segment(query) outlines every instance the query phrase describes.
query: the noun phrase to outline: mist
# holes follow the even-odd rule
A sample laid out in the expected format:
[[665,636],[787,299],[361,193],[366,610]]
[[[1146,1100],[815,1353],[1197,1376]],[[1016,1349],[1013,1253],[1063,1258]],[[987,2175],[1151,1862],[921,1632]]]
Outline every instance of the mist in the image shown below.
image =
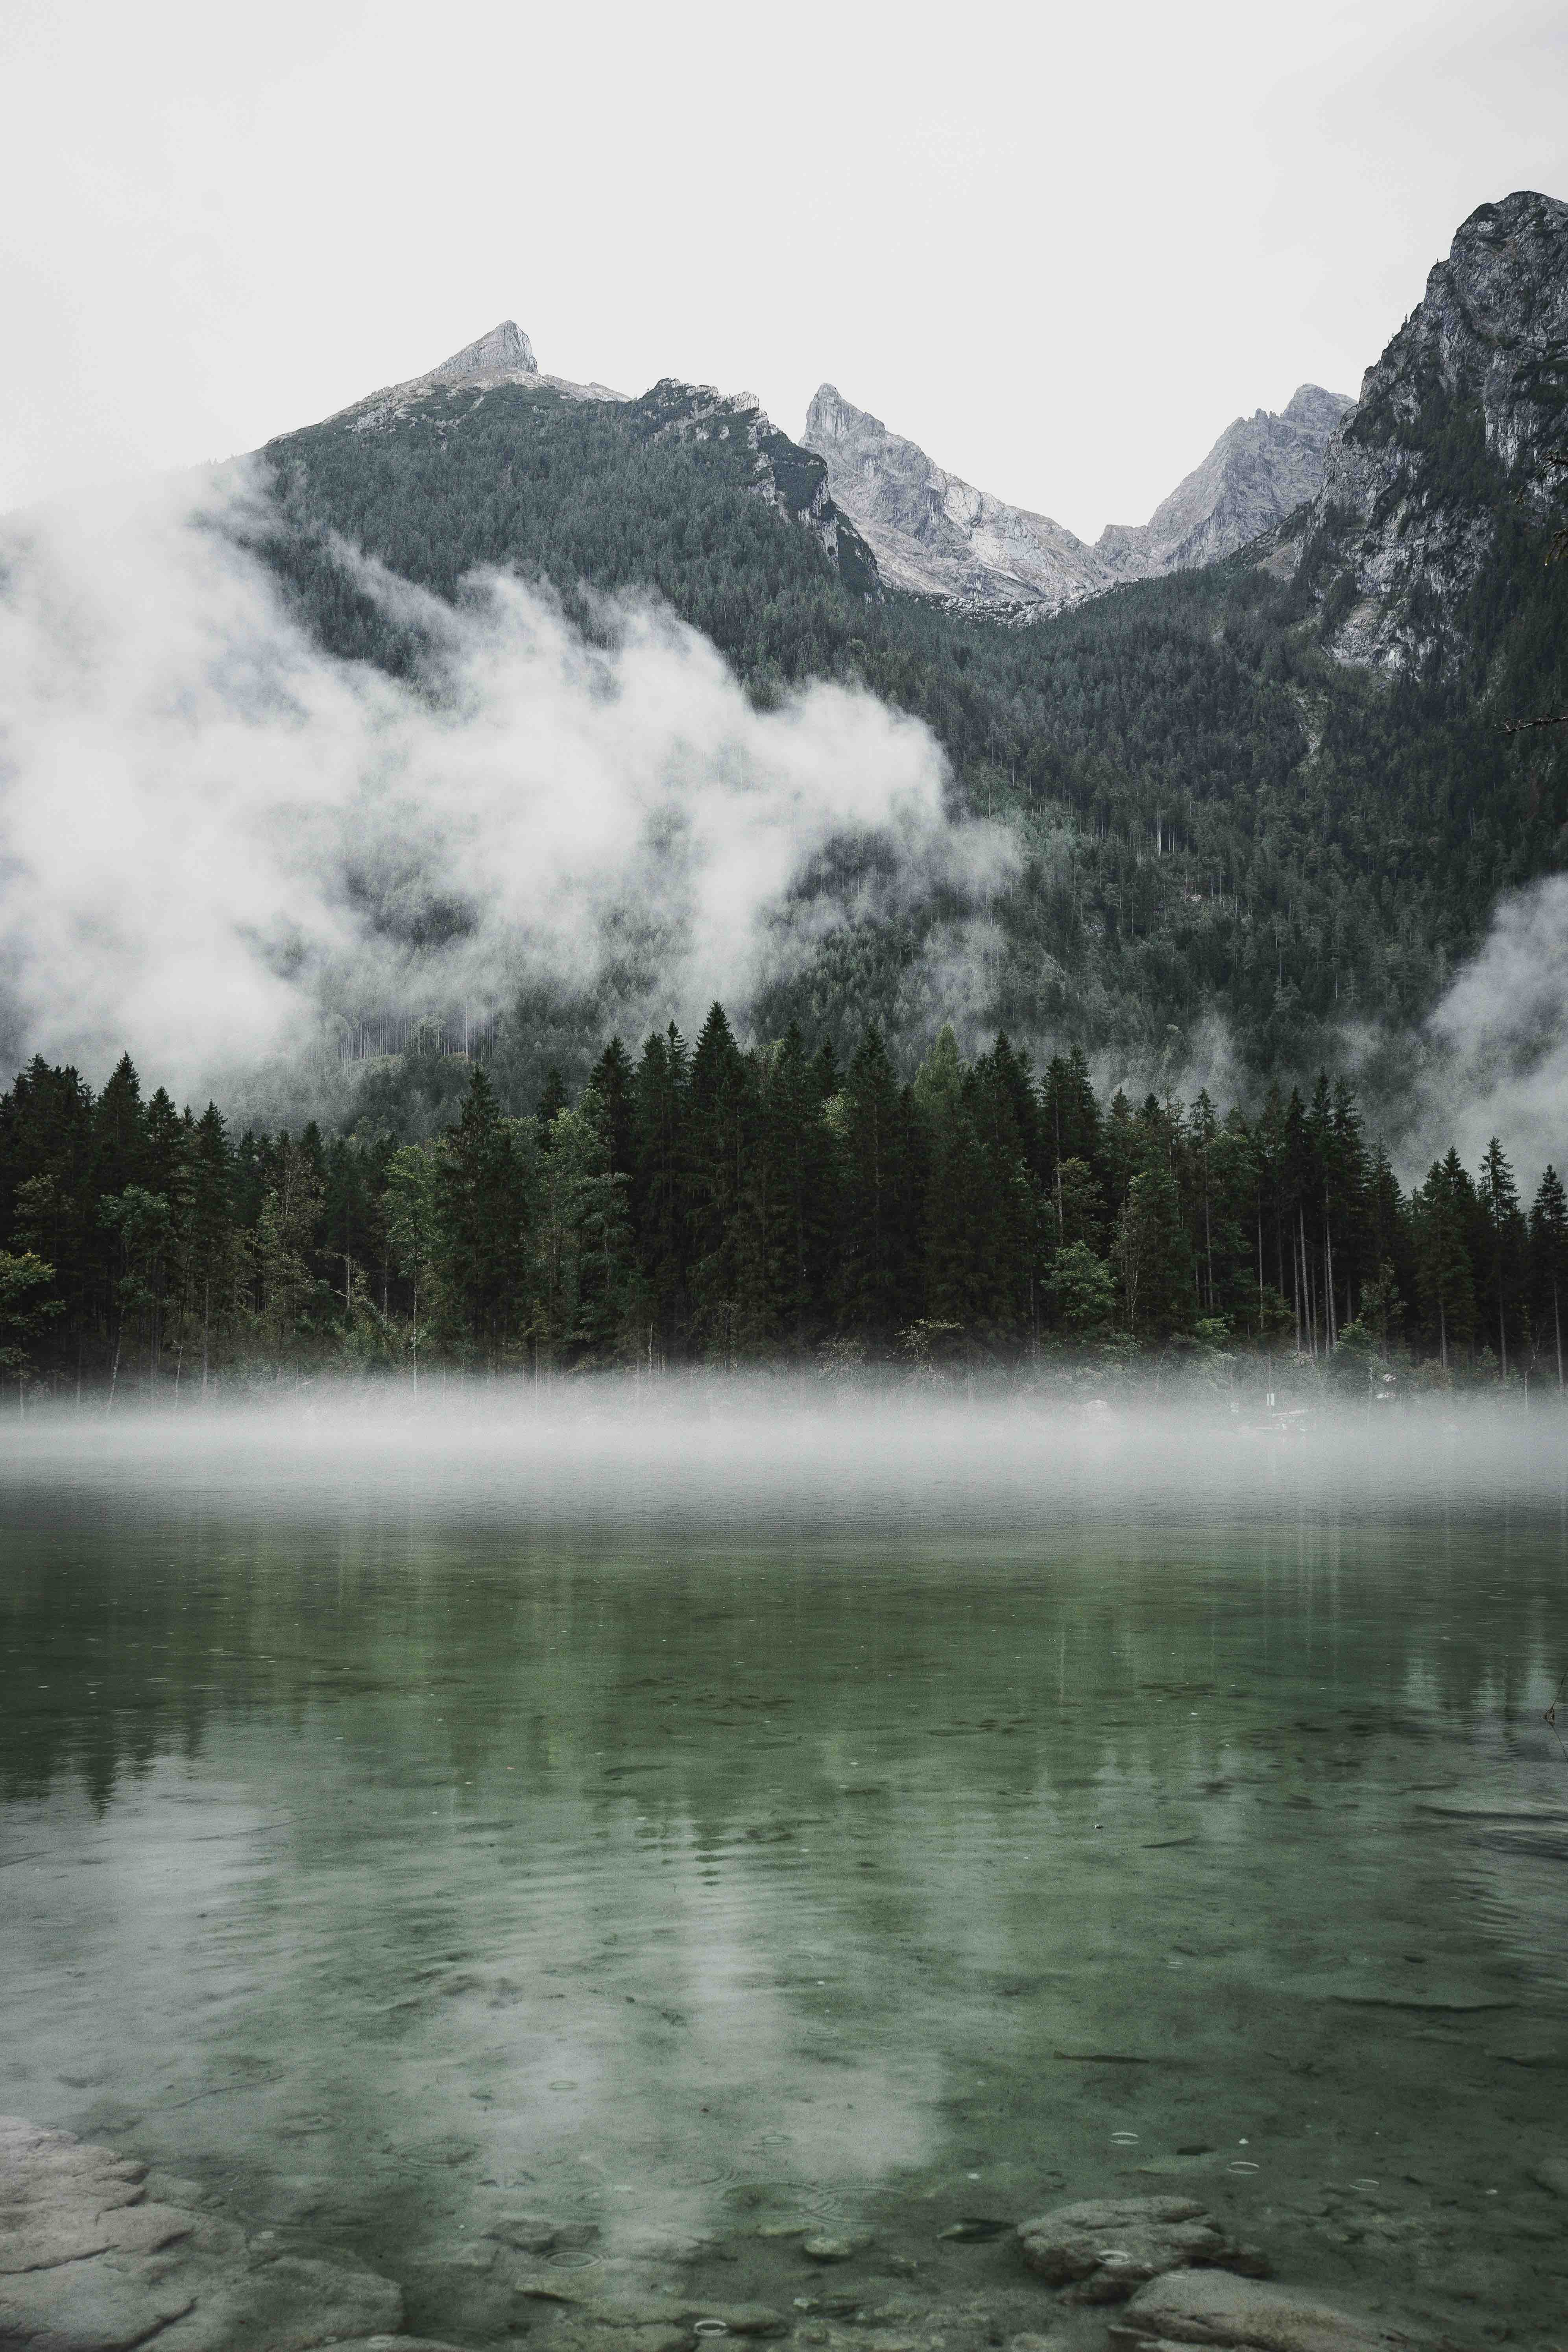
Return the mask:
[[1568,1472],[1554,1391],[1535,1403],[1443,1391],[1384,1405],[1327,1397],[1314,1382],[1259,1365],[1232,1390],[1202,1381],[1035,1391],[847,1377],[604,1374],[542,1382],[526,1377],[426,1379],[416,1393],[402,1382],[257,1390],[185,1410],[36,1404],[0,1423],[0,1486],[39,1481],[55,1496],[102,1494],[121,1509],[142,1497],[153,1510],[222,1508],[237,1497],[281,1522],[321,1508],[399,1512],[440,1522],[747,1528],[770,1543],[786,1528],[867,1534],[944,1528],[973,1538],[996,1530],[1097,1524],[1166,1528],[1324,1510],[1398,1520],[1505,1505],[1568,1509]]
[[1431,1013],[1405,1041],[1380,1039],[1349,1039],[1348,1066],[1368,1059],[1374,1086],[1392,1080],[1395,1092],[1388,1139],[1402,1181],[1417,1183],[1452,1145],[1468,1169],[1476,1169],[1492,1136],[1500,1137],[1522,1184],[1533,1186],[1548,1161],[1561,1165],[1568,1147],[1568,877],[1552,877],[1500,898],[1479,950],[1462,965]]
[[340,547],[339,560],[427,649],[415,684],[326,656],[297,621],[251,545],[272,521],[260,469],[241,464],[12,519],[0,548],[0,1053],[12,1067],[37,1052],[100,1079],[122,1049],[182,1093],[231,1100],[266,1063],[329,1061],[367,1017],[493,1017],[526,982],[595,997],[609,1018],[697,1020],[715,995],[741,1013],[761,987],[788,977],[834,928],[945,896],[941,957],[960,971],[1017,857],[1005,828],[949,814],[945,761],[929,731],[863,693],[816,684],[765,713],[754,708],[711,644],[646,599],[600,603],[590,644],[549,595],[502,574],[477,575],[456,610]]

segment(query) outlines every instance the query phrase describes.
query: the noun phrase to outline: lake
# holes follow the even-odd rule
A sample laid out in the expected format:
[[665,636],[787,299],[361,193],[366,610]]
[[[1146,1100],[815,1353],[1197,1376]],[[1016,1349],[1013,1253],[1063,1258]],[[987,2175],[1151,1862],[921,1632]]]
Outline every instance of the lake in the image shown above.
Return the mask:
[[[1334,2289],[1463,2340],[1556,2326],[1568,2270],[1561,2202],[1534,2173],[1567,2149],[1568,1757],[1542,1716],[1568,1664],[1563,1425],[1557,1418],[1249,1432],[1205,1422],[1053,1423],[979,1408],[779,1410],[700,1395],[664,1411],[537,1407],[522,1393],[426,1411],[34,1422],[0,1438],[0,2109],[110,2142],[189,2179],[255,2227],[353,2251],[405,2284],[412,2323],[481,2344],[548,2322],[546,2294],[681,2277],[809,2319],[851,2269],[909,2315],[967,2295],[981,2341],[1052,2321],[1055,2298],[984,2229],[1074,2197],[1173,2189],[1197,2197],[1292,2282]],[[803,2258],[804,2229],[874,2240],[841,2273]]]

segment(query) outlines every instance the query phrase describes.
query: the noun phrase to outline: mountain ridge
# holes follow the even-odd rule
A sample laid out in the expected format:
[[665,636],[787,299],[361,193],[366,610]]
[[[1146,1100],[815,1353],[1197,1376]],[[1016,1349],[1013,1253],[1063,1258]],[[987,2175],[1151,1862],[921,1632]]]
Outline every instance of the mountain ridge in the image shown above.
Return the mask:
[[1312,384],[1300,385],[1279,415],[1260,409],[1228,425],[1203,460],[1141,525],[1109,524],[1092,546],[1047,516],[1009,503],[941,467],[921,448],[824,383],[809,404],[801,443],[825,457],[832,496],[871,545],[889,584],[965,613],[1030,621],[1043,619],[1119,584],[1224,560],[1311,499],[1320,486],[1327,445],[1355,403]]
[[1422,299],[1365,373],[1357,407],[1334,439],[1301,542],[1301,571],[1334,658],[1389,674],[1451,673],[1474,626],[1474,600],[1516,528],[1543,529],[1553,509],[1553,454],[1568,438],[1568,205],[1530,190],[1473,210],[1428,275]]
[[[1539,454],[1568,436],[1568,351],[1553,343],[1568,269],[1557,205],[1524,194],[1471,217],[1456,244],[1479,244],[1447,343],[1470,354],[1441,373],[1438,322],[1412,314],[1365,375],[1363,404],[1333,420],[1342,396],[1302,388],[1290,423],[1326,435],[1325,489],[1218,561],[1113,583],[1019,626],[1017,607],[973,611],[879,578],[876,556],[835,494],[829,460],[775,431],[751,398],[668,379],[633,402],[568,398],[503,350],[512,378],[487,389],[485,338],[454,357],[477,369],[356,422],[357,411],[268,444],[280,526],[266,551],[308,625],[333,653],[418,676],[421,655],[333,551],[345,541],[446,599],[488,567],[542,582],[589,635],[616,625],[605,598],[652,593],[715,644],[755,700],[767,704],[821,677],[868,690],[931,730],[951,765],[952,805],[1007,824],[1020,844],[1019,878],[994,904],[996,951],[963,979],[966,1034],[1073,1042],[1155,1073],[1213,1030],[1250,1072],[1300,1071],[1340,1050],[1343,1024],[1407,1041],[1481,938],[1500,894],[1568,867],[1568,733],[1505,740],[1503,717],[1568,707],[1568,565],[1544,568],[1551,520]],[[939,896],[889,927],[872,918],[826,926],[793,979],[742,1010],[764,1035],[788,1024],[848,1047],[868,1018],[911,1052],[953,1008]],[[544,1001],[518,1012],[519,1031],[564,1039],[587,1014]],[[1466,565],[1424,602],[1419,547],[1453,541]],[[1389,662],[1357,631],[1371,615],[1419,656]],[[1436,304],[1453,309],[1452,271],[1434,274]],[[1476,304],[1507,326],[1502,340],[1475,325]],[[1382,603],[1371,570],[1393,562]]]

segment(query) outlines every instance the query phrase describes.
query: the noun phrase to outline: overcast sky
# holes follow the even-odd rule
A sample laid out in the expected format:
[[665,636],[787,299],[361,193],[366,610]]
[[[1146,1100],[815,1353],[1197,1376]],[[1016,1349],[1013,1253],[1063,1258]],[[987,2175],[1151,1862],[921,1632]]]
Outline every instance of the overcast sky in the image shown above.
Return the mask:
[[530,332],[544,368],[637,391],[666,373],[754,391],[790,432],[823,378],[973,481],[1093,536],[1107,520],[1141,520],[1238,411],[1280,406],[1303,379],[1352,393],[1469,209],[1521,185],[1568,197],[1568,13],[1557,0],[1485,7],[1388,0],[1290,9],[1246,5],[864,6],[773,13],[673,1],[440,9],[403,0],[271,0],[266,10],[214,8],[211,0],[0,0],[0,303],[8,350],[0,386],[0,508],[71,486],[233,453],[430,364],[507,315]]

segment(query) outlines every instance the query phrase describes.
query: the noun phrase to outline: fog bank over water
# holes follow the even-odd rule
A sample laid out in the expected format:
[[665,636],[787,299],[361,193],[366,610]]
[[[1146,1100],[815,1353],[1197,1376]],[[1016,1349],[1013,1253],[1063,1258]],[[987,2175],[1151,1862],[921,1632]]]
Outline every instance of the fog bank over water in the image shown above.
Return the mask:
[[1307,1507],[1411,1514],[1507,1505],[1568,1507],[1568,1419],[1554,1391],[1538,1390],[1532,1404],[1445,1395],[1394,1404],[1231,1405],[1223,1391],[1152,1402],[882,1394],[810,1382],[693,1378],[648,1383],[629,1378],[544,1387],[523,1380],[362,1391],[356,1395],[147,1412],[58,1405],[0,1423],[0,1492],[42,1481],[57,1493],[111,1493],[119,1505],[205,1506],[237,1497],[268,1514],[381,1507],[499,1520],[699,1520],[766,1524],[959,1525],[971,1533],[1068,1518],[1182,1520]]

